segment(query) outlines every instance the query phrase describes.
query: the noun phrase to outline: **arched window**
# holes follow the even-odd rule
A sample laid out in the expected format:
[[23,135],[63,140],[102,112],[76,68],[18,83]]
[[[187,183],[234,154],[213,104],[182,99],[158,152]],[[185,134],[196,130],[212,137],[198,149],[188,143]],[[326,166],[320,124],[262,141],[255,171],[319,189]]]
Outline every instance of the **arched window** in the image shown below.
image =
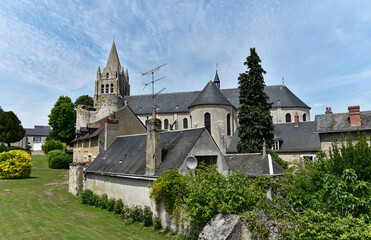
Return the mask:
[[169,122],[168,119],[165,119],[164,122],[164,129],[166,129],[167,130],[169,126]]
[[110,90],[112,94],[114,90],[114,84],[111,84],[111,89]]
[[109,73],[107,71],[106,76],[106,78],[109,78]]
[[308,121],[306,120],[307,116],[305,112],[303,115],[303,122]]
[[211,135],[211,117],[210,112],[209,114],[208,112],[204,114],[204,123],[205,127],[209,132]]
[[101,93],[104,93],[104,84],[102,84],[101,87]]
[[227,117],[227,136],[230,136],[231,134],[231,120],[230,122],[231,118],[230,120],[230,115],[228,112]]
[[183,121],[183,128],[186,129],[188,128],[188,122],[187,118],[184,118]]
[[106,87],[105,92],[108,93],[109,93],[109,84],[106,84]]
[[291,121],[291,116],[288,112],[286,115],[286,123],[292,122]]

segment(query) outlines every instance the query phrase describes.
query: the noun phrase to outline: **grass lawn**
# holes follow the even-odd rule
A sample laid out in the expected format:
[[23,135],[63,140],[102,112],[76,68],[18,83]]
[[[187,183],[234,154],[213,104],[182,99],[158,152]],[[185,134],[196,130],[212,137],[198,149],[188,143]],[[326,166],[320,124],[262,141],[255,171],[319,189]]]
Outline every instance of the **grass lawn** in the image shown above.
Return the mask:
[[162,234],[152,228],[143,228],[140,223],[135,223],[131,225],[125,225],[118,215],[93,207],[81,204],[79,199],[75,198],[72,194],[68,193],[68,170],[57,170],[47,168],[46,156],[32,156],[33,165],[31,178],[27,179],[13,180],[0,180],[0,239],[144,239],[148,240],[157,239],[174,239],[175,237]]

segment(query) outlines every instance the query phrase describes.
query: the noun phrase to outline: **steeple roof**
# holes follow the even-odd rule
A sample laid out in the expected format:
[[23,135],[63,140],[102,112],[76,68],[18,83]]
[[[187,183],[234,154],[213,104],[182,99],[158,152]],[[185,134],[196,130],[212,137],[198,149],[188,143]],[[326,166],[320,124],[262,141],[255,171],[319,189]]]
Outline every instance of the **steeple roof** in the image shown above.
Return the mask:
[[117,52],[115,44],[115,42],[113,41],[109,56],[109,57],[106,64],[106,69],[108,66],[111,70],[115,70],[120,68],[121,66]]
[[220,82],[217,70],[216,69],[216,73],[214,79],[214,83],[220,83]]
[[209,82],[205,87],[196,97],[193,101],[188,107],[188,108],[193,106],[202,105],[226,105],[233,106],[230,102],[223,94],[220,90],[213,82],[209,81]]

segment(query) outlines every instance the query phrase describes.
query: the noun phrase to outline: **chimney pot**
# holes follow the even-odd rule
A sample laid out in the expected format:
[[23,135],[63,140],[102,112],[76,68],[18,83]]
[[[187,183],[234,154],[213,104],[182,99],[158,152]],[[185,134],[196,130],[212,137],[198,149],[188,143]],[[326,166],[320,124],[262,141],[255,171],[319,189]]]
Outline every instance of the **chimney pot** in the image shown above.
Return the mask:
[[348,107],[349,113],[349,117],[350,125],[353,126],[359,126],[361,125],[360,110],[360,106],[358,105],[356,106],[350,106]]
[[333,113],[331,109],[331,107],[326,107],[326,111],[325,114],[332,114]]
[[297,111],[294,117],[295,119],[295,127],[299,127],[299,117]]

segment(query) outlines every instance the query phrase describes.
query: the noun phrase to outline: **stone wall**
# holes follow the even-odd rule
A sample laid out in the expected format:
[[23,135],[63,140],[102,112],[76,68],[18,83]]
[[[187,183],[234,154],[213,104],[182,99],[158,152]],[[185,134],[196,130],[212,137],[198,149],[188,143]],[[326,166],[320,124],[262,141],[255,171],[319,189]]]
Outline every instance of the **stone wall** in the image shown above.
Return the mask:
[[[341,147],[342,141],[343,138],[344,140],[349,136],[348,133],[344,132],[343,133],[339,132],[337,133],[320,133],[321,150],[325,152],[327,154],[329,153],[329,149],[332,148],[332,145],[336,139],[337,142],[337,146],[340,147]],[[351,138],[352,136],[353,144],[357,142],[358,136],[358,132],[349,132]],[[362,131],[359,133],[363,134],[365,133],[369,138],[371,135],[371,130],[367,130],[369,131]]]
[[306,121],[310,121],[310,109],[308,108],[300,108],[298,107],[294,108],[290,108],[284,107],[286,108],[272,108],[271,111],[272,119],[274,124],[281,123],[285,123],[286,121],[286,117],[285,117],[287,113],[290,113],[291,117],[291,122],[295,122],[294,117],[297,111],[299,118],[299,122],[303,122],[303,114],[306,114]]

